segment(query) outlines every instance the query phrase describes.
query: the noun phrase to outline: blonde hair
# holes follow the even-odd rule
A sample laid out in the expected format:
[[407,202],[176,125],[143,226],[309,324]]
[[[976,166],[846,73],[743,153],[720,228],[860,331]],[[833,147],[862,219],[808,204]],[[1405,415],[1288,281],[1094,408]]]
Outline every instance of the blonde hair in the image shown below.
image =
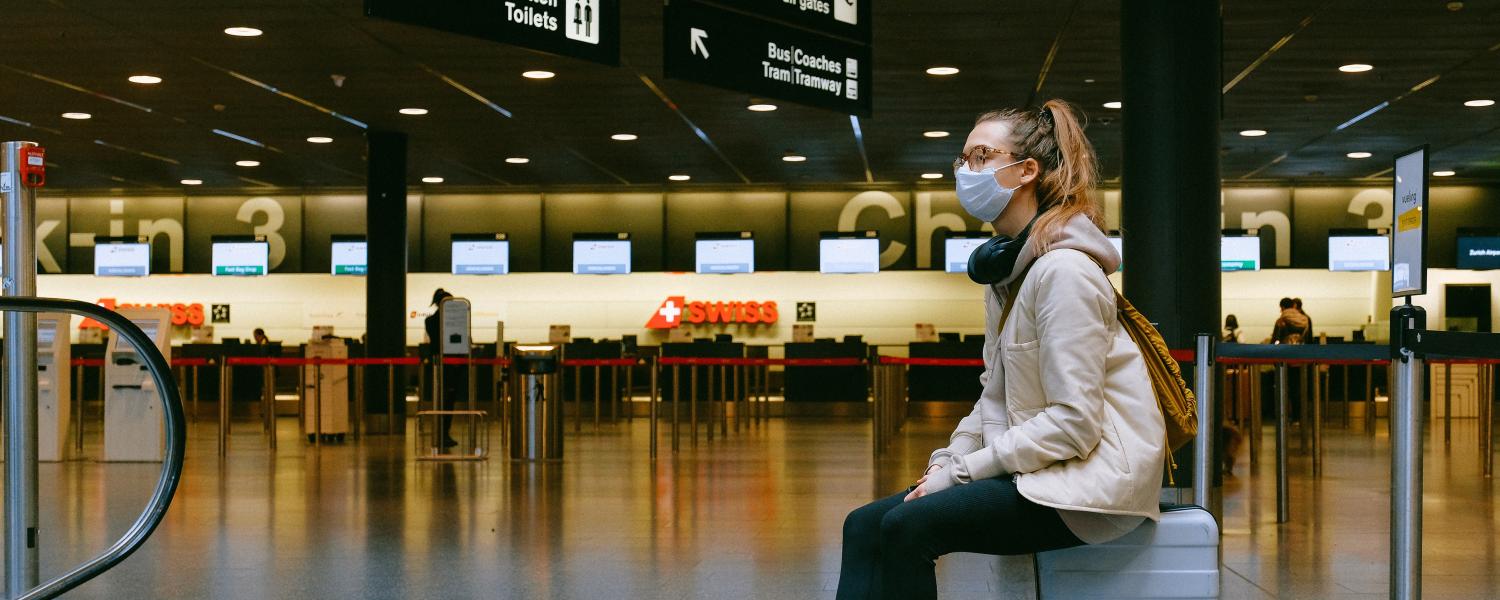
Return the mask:
[[1093,146],[1084,132],[1086,122],[1072,105],[1062,100],[1053,99],[1045,102],[1039,110],[999,109],[980,114],[975,125],[991,121],[1005,121],[1011,125],[1011,141],[1023,157],[1035,159],[1041,168],[1036,190],[1039,216],[1031,228],[1030,243],[1038,255],[1046,252],[1068,222],[1078,215],[1084,215],[1102,231],[1104,222],[1102,202],[1095,188],[1099,175],[1098,163]]

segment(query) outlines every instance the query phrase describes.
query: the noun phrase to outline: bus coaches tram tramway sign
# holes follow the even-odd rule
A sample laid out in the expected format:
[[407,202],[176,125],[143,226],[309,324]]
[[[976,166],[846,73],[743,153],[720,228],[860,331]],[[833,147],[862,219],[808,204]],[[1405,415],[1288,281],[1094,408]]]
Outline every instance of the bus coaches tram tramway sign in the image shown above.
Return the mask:
[[364,0],[365,15],[460,34],[614,66],[619,65],[620,25],[620,0]]

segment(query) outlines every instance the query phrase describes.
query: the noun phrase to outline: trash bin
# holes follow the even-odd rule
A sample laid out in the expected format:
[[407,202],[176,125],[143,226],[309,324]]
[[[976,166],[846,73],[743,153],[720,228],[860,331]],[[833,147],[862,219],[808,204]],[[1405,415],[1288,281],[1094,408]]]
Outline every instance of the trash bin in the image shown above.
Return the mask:
[[514,375],[512,379],[516,388],[510,407],[510,430],[509,441],[511,459],[520,461],[561,460],[563,453],[562,425],[563,421],[563,409],[557,391],[557,374],[560,362],[558,345],[518,345],[514,347],[513,362]]

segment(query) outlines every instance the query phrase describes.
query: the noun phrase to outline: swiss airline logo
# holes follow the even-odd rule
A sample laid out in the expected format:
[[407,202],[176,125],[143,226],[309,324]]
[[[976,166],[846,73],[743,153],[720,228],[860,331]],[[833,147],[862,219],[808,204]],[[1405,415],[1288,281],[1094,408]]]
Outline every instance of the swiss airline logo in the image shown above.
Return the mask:
[[671,329],[686,324],[692,325],[703,324],[775,324],[780,317],[775,301],[759,302],[755,301],[743,302],[739,301],[723,302],[686,301],[684,296],[670,296],[662,303],[645,325],[650,329]]

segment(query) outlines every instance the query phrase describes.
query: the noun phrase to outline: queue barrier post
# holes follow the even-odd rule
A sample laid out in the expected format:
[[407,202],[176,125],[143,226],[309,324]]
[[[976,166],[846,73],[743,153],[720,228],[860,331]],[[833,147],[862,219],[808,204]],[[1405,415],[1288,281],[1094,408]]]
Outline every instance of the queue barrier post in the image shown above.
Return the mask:
[[1198,425],[1194,449],[1193,491],[1194,503],[1213,514],[1218,520],[1222,521],[1218,511],[1211,508],[1211,495],[1217,462],[1214,455],[1217,423],[1215,416],[1217,407],[1212,376],[1214,368],[1213,351],[1213,337],[1201,332],[1196,337],[1194,360],[1194,382],[1197,401]]
[[1285,523],[1289,521],[1289,486],[1287,466],[1287,439],[1289,398],[1287,364],[1283,362],[1276,365],[1277,402],[1276,407],[1276,489],[1277,523]]
[[1391,316],[1391,356],[1390,367],[1394,377],[1390,405],[1392,467],[1391,471],[1390,534],[1390,598],[1415,599],[1421,597],[1422,507],[1422,389],[1423,357],[1414,350],[1425,324],[1425,315],[1421,308],[1408,304],[1394,307]]
[[268,363],[264,368],[263,382],[264,386],[263,393],[263,431],[268,435],[269,447],[274,451],[277,447],[277,429],[275,409],[275,367]]
[[655,459],[658,453],[658,430],[657,415],[659,395],[658,390],[658,383],[659,367],[657,363],[657,357],[651,357],[648,364],[650,385],[649,398],[649,426],[650,438],[649,451],[651,459]]

